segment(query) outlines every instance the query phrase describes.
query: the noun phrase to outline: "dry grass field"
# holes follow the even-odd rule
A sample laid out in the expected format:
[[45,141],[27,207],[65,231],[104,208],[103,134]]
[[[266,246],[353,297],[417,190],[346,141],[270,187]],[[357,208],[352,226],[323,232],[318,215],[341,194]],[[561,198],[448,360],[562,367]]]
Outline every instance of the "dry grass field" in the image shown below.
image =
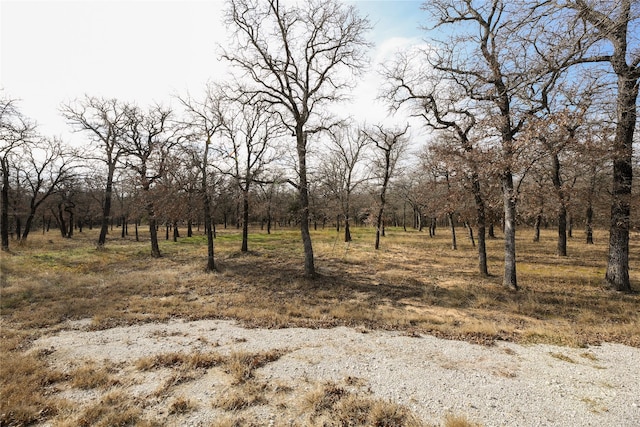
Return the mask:
[[[162,259],[151,258],[148,240],[119,239],[119,229],[112,232],[105,248],[97,251],[95,230],[76,234],[73,239],[61,239],[54,231],[45,235],[33,234],[23,246],[12,242],[11,252],[1,254],[0,425],[21,425],[65,418],[59,414],[74,413],[74,425],[148,425],[118,392],[109,393],[100,406],[86,408],[79,414],[50,392],[52,384],[79,389],[107,389],[115,382],[108,366],[86,366],[71,372],[60,372],[46,364],[46,355],[28,352],[33,339],[60,331],[68,320],[90,319],[90,330],[172,319],[235,319],[250,327],[284,328],[295,326],[322,328],[341,325],[365,329],[399,330],[411,336],[425,334],[489,345],[498,340],[526,343],[547,343],[578,347],[611,341],[640,348],[640,235],[631,237],[631,279],[636,293],[622,294],[602,289],[607,247],[606,232],[596,233],[596,245],[584,245],[581,233],[569,241],[568,258],[555,256],[555,231],[544,230],[540,242],[533,244],[529,230],[521,229],[518,236],[518,274],[521,290],[515,293],[501,287],[502,239],[488,240],[489,270],[493,276],[484,279],[477,274],[475,248],[460,234],[458,251],[451,250],[448,231],[440,229],[433,239],[425,233],[389,229],[379,252],[373,249],[373,229],[353,229],[354,241],[346,245],[333,229],[313,232],[318,278],[302,278],[302,248],[297,230],[276,230],[269,236],[256,229],[249,242],[250,252],[241,254],[238,230],[221,230],[216,241],[217,272],[205,273],[206,243],[202,236],[161,242]],[[186,366],[184,373],[219,365],[233,378],[238,391],[226,400],[212,403],[230,412],[230,419],[219,425],[240,425],[233,414],[245,405],[249,396],[264,396],[264,386],[251,379],[253,370],[279,357],[278,353],[199,357],[178,354],[161,360],[143,359],[136,362],[137,370],[146,371],[168,366]],[[386,403],[348,395],[345,386],[325,384],[305,400],[305,411],[351,417],[354,410],[367,422],[342,425],[417,425],[409,412]],[[170,413],[189,412],[191,403],[187,398],[170,403]],[[463,419],[451,417],[442,422],[451,426],[472,425]]]

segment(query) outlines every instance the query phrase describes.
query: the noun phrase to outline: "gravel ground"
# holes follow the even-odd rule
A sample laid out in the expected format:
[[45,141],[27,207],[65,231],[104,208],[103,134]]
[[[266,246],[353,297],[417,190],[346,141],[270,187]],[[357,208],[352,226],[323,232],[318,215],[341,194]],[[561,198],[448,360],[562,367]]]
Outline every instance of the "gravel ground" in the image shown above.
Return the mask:
[[[298,394],[319,382],[353,379],[375,397],[397,402],[408,407],[426,423],[439,425],[447,413],[462,415],[485,426],[640,426],[640,349],[612,343],[581,349],[543,345],[523,345],[501,342],[489,347],[425,336],[411,337],[395,332],[356,330],[344,327],[317,330],[296,328],[274,330],[246,329],[232,321],[203,321],[185,322],[177,320],[164,324],[155,323],[87,332],[88,321],[70,323],[69,328],[34,342],[35,350],[45,350],[52,365],[64,370],[88,361],[107,362],[123,367],[142,357],[171,352],[214,351],[222,354],[238,351],[289,350],[280,359],[260,368],[257,375],[267,383],[295,385]],[[208,402],[228,386],[221,374],[209,373],[181,387],[180,392],[203,404],[178,421],[183,425],[207,425],[218,415]],[[129,387],[127,392],[145,400],[169,373],[162,371],[142,374],[131,368],[121,368],[121,376],[138,375]],[[253,409],[253,416],[264,417],[264,425],[285,424],[276,405],[265,405]],[[94,390],[70,393],[66,397],[82,403],[97,398]],[[151,408],[162,419],[165,405]]]

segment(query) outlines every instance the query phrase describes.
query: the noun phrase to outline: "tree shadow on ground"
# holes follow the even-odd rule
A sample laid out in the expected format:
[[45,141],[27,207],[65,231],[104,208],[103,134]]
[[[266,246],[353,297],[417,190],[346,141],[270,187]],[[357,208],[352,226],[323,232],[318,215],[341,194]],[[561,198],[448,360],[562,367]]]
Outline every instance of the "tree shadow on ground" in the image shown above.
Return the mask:
[[[317,277],[306,278],[295,260],[274,259],[253,254],[248,256],[228,258],[225,262],[224,273],[230,280],[246,283],[246,291],[255,293],[271,303],[274,310],[291,311],[288,305],[297,305],[293,323],[305,326],[314,325],[313,319],[319,311],[326,314],[319,327],[354,323],[354,318],[372,328],[414,330],[442,336],[483,342],[498,339],[519,340],[512,330],[539,325],[559,325],[582,335],[580,343],[596,343],[604,339],[640,346],[639,336],[614,336],[604,337],[602,331],[586,336],[584,330],[608,322],[621,323],[634,321],[633,301],[638,302],[638,296],[613,293],[605,295],[606,291],[599,287],[559,287],[549,284],[524,288],[517,292],[510,291],[501,285],[501,278],[496,276],[486,278],[470,271],[461,272],[454,281],[447,269],[430,268],[428,276],[421,275],[409,267],[402,269],[371,268],[368,264],[331,262],[330,267],[319,267]],[[485,323],[486,332],[467,330],[461,325],[465,323]],[[444,313],[450,323],[446,327],[434,320],[439,313]],[[344,307],[345,316],[330,308],[337,306]],[[416,312],[428,312],[423,319]],[[393,311],[393,315],[380,313],[384,310]],[[261,325],[254,318],[252,325]]]

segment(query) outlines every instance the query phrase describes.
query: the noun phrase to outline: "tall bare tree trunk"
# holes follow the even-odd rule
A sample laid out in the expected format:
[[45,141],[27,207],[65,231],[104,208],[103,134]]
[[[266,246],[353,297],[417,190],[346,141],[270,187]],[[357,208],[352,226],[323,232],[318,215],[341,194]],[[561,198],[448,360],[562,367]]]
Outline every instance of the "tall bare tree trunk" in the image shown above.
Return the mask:
[[67,236],[68,238],[72,238],[74,233],[74,229],[75,223],[74,215],[73,206],[66,206],[64,211],[68,213],[68,218],[69,226]]
[[558,230],[557,253],[558,256],[567,256],[567,211],[565,206],[561,204],[558,210]]
[[345,228],[344,241],[346,242],[350,242],[352,241],[352,237],[350,231],[350,217],[349,213],[350,207],[349,202],[350,194],[348,194],[347,197],[345,212]]
[[614,13],[599,10],[598,7],[605,5],[609,6],[608,2],[589,2],[578,0],[567,4],[593,25],[593,32],[611,43],[613,50],[607,57],[617,77],[616,131],[612,147],[613,169],[612,201],[610,223],[608,263],[605,278],[605,286],[618,291],[631,292],[629,274],[629,250],[630,208],[633,175],[632,171],[633,159],[632,155],[634,134],[637,120],[637,104],[640,74],[640,58],[637,53],[637,46],[631,46],[636,40],[630,33],[630,24],[635,17],[634,12],[635,2],[631,0],[622,0],[614,3],[616,9]]
[[345,217],[345,230],[344,241],[347,242],[351,242],[352,240],[352,238],[350,230],[350,227],[349,216]]
[[533,242],[539,242],[540,238],[540,230],[542,222],[542,210],[541,210],[537,212],[536,218],[534,224],[534,233]]
[[271,199],[269,199],[267,209],[267,234],[269,235],[271,234],[272,222],[271,203]]
[[101,228],[98,241],[98,247],[100,248],[104,246],[106,242],[106,238],[110,221],[113,187],[113,181],[115,170],[115,162],[109,161],[108,164],[108,173],[104,196],[103,209],[101,223]]
[[453,215],[453,213],[448,211],[447,216],[450,227],[451,233],[451,244],[452,250],[457,250],[457,243],[455,227]]
[[518,290],[516,270],[516,229],[515,225],[516,213],[516,199],[512,173],[509,171],[504,174],[502,181],[503,189],[504,215],[504,238],[505,242],[504,267],[504,271],[503,284],[510,289],[514,290]]
[[557,153],[553,153],[552,158],[552,168],[551,175],[553,183],[559,203],[558,214],[557,212],[558,228],[557,255],[560,256],[567,256],[567,212],[564,191],[562,187],[562,179],[560,175],[560,167],[561,169],[559,158]]
[[207,238],[207,252],[208,254],[206,270],[209,271],[214,271],[216,268],[215,264],[214,251],[214,236],[211,215],[210,201],[208,195],[204,195],[204,221],[205,231]]
[[403,231],[407,232],[406,219],[406,200],[403,204],[403,212],[402,221]]
[[2,174],[2,189],[1,202],[2,200],[0,219],[1,224],[0,226],[1,242],[2,240],[1,247],[2,251],[9,251],[9,164],[7,158],[1,158],[2,164],[1,163]]
[[243,204],[242,223],[243,221],[242,228],[242,237],[241,252],[248,252],[248,235],[249,213],[249,191],[246,187],[243,191]]
[[384,196],[381,197],[383,201],[377,215],[376,220],[376,228],[375,245],[375,249],[378,250],[380,245],[380,239],[382,231],[383,225],[384,202]]
[[207,173],[208,163],[208,152],[211,141],[211,137],[208,137],[206,142],[201,171],[202,172],[201,185],[201,193],[203,201],[204,221],[205,233],[207,237],[207,252],[208,254],[206,270],[210,272],[216,270],[214,255],[214,231],[212,226],[211,213],[211,204],[208,191]]
[[630,292],[631,288],[629,276],[629,242],[630,220],[630,208],[633,172],[632,174],[632,146],[637,117],[636,102],[638,95],[638,79],[625,75],[618,75],[618,95],[617,124],[614,142],[613,182],[608,264],[605,278],[607,286],[618,291]]
[[33,221],[35,217],[35,212],[31,212],[28,216],[26,221],[24,230],[22,234],[22,237],[20,237],[18,227],[16,227],[17,236],[23,241],[26,241],[28,235],[31,229]]
[[593,218],[593,209],[591,200],[589,200],[586,212],[586,243],[589,244],[594,244],[593,235],[593,230],[592,226]]
[[148,202],[147,207],[147,211],[149,218],[149,226],[151,245],[151,253],[152,257],[157,258],[161,257],[161,253],[159,247],[157,230],[158,230],[157,224],[157,220],[155,216],[154,207],[152,202]]
[[306,136],[301,126],[296,126],[297,148],[299,167],[299,192],[300,214],[300,221],[301,233],[304,250],[304,266],[305,276],[310,277],[315,277],[315,270],[313,250],[309,226],[309,203],[306,158]]
[[478,233],[477,237],[478,241],[478,249],[479,271],[481,275],[488,276],[488,272],[486,248],[486,216],[484,199],[482,197],[480,186],[480,180],[477,172],[474,172],[472,176],[472,191],[474,196],[474,200],[476,208],[476,218],[478,229]]
[[67,238],[68,237],[67,230],[67,224],[64,218],[63,207],[63,202],[59,202],[57,206],[57,217],[59,225],[60,233],[63,238]]
[[465,222],[464,225],[467,228],[468,232],[468,236],[473,248],[477,247],[476,246],[473,229],[470,223],[469,222]]

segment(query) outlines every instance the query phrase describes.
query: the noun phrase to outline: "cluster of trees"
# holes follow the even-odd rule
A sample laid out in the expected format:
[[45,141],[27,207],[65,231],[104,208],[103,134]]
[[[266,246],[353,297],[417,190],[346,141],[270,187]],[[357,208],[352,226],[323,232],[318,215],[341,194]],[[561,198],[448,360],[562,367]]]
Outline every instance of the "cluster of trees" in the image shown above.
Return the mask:
[[633,149],[640,66],[640,48],[631,36],[640,9],[633,1],[599,2],[584,0],[514,1],[433,0],[422,5],[432,26],[427,43],[398,53],[379,70],[385,81],[380,94],[397,116],[416,117],[428,132],[425,141],[411,141],[408,126],[367,125],[329,113],[333,104],[348,97],[357,76],[367,68],[369,22],[352,7],[335,0],[283,6],[276,0],[230,0],[225,21],[233,32],[233,44],[221,54],[243,77],[208,86],[201,97],[177,97],[178,109],[157,105],[145,108],[124,101],[87,96],[60,108],[72,127],[89,138],[85,151],[70,150],[60,141],[37,136],[35,126],[20,114],[13,99],[1,99],[2,248],[7,251],[11,232],[24,241],[40,212],[45,227],[49,216],[55,218],[63,235],[70,238],[75,227],[100,223],[98,246],[103,246],[116,218],[125,235],[128,222],[149,224],[152,256],[161,256],[157,234],[161,223],[177,232],[179,226],[203,226],[208,242],[208,269],[215,269],[214,248],[215,225],[232,221],[243,228],[242,251],[248,250],[248,224],[259,220],[269,231],[273,223],[299,225],[304,247],[306,276],[315,274],[310,226],[318,223],[344,227],[344,240],[350,241],[350,225],[355,221],[376,226],[376,250],[387,223],[434,231],[439,219],[451,226],[452,248],[456,249],[456,225],[462,225],[477,248],[480,274],[488,275],[485,240],[499,227],[504,234],[504,285],[517,290],[515,224],[527,224],[539,231],[542,224],[553,224],[558,230],[558,256],[567,256],[567,239],[576,223],[585,227],[585,244],[593,243],[593,227],[609,221],[610,240],[606,284],[617,290],[629,291],[629,236],[633,223],[631,213],[640,210],[637,196],[633,198],[632,169],[639,167]]

